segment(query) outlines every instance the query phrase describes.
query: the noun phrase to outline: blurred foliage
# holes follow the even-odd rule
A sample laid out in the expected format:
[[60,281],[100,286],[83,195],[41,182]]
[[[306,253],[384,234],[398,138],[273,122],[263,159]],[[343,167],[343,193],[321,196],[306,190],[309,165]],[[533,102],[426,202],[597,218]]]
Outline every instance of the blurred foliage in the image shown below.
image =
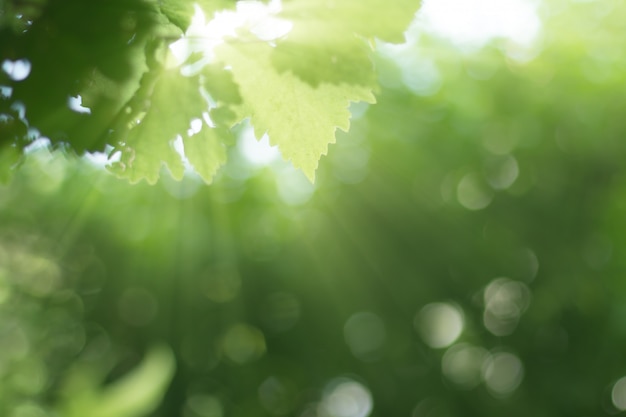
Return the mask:
[[382,87],[375,106],[352,106],[353,125],[321,162],[315,187],[283,162],[256,164],[245,160],[244,128],[236,132],[241,146],[229,148],[228,163],[209,189],[190,171],[178,183],[165,174],[156,186],[119,181],[89,159],[33,146],[10,182],[0,186],[0,416],[181,416],[185,417],[258,416],[344,417],[387,416],[435,417],[564,416],[615,415],[626,409],[626,293],[625,274],[626,145],[622,110],[626,105],[622,24],[626,11],[621,3],[554,1],[543,3],[544,28],[539,48],[525,52],[505,39],[469,53],[423,32],[409,45],[381,48],[376,61]]

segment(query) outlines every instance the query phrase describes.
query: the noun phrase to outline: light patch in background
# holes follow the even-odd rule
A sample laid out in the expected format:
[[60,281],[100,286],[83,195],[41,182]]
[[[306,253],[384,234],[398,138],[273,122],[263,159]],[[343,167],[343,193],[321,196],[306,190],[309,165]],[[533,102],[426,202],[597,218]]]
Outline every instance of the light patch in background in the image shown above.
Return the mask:
[[503,336],[511,334],[516,328],[521,316],[526,310],[530,303],[531,291],[524,283],[506,278],[499,278],[494,280],[485,288],[484,295],[484,305],[485,305],[483,317],[484,326],[492,333],[497,336]]
[[338,143],[333,151],[332,163],[334,176],[341,182],[345,184],[357,184],[363,181],[367,176],[369,172],[370,149],[360,143],[350,142],[346,140]]
[[492,202],[493,194],[491,190],[487,187],[482,178],[475,174],[470,173],[463,177],[458,184],[456,192],[458,202],[467,209],[474,211],[484,209]]
[[[121,152],[117,152],[113,153],[114,147],[110,145],[105,145],[104,152],[87,152],[81,157],[86,161],[92,166],[101,169],[105,169],[107,165],[116,162],[120,161],[121,157]],[[50,145],[49,140],[46,146]]]
[[443,82],[441,75],[434,61],[425,57],[416,57],[413,53],[411,57],[401,58],[402,64],[402,78],[405,85],[416,94],[422,96],[431,96],[438,92]]
[[521,129],[516,123],[503,123],[491,122],[486,125],[482,138],[482,145],[486,150],[495,155],[500,155],[504,156],[510,154],[519,144],[520,140],[519,132]]
[[24,121],[25,121],[26,109],[24,103],[20,101],[16,101],[11,104],[10,109],[15,111],[20,119]]
[[[410,89],[414,94],[427,97],[436,94],[440,89],[443,83],[441,74],[434,60],[430,57],[420,52],[416,45],[416,35],[408,31],[407,36],[408,39],[406,43],[397,45],[380,43],[377,48],[380,54],[390,59],[396,63],[401,72],[402,85]],[[395,75],[384,76],[384,71],[380,81],[387,87],[398,87]]]
[[13,92],[13,88],[8,86],[0,85],[0,98],[3,99],[10,99],[11,96]]
[[432,303],[423,307],[416,316],[414,322],[414,326],[426,344],[433,348],[444,348],[450,345],[456,341],[463,331],[464,323],[463,314],[460,308],[449,303]]
[[371,413],[373,406],[373,400],[370,391],[360,383],[348,378],[337,378],[329,383],[325,388],[323,398],[318,408],[317,416],[322,417],[366,417]]
[[494,38],[503,38],[523,46],[530,46],[538,36],[541,28],[541,24],[537,11],[537,2],[530,0],[475,0],[470,2],[463,0],[425,0],[418,14],[418,21],[422,28],[431,33],[447,38],[459,46],[473,48],[480,48]]
[[505,190],[512,186],[518,177],[519,175],[519,167],[516,159],[510,155],[506,155],[504,156],[491,157],[486,163],[484,167],[487,181],[494,190]]
[[214,49],[221,44],[225,43],[228,37],[236,38],[238,33],[245,30],[257,37],[260,41],[271,41],[284,36],[291,31],[293,23],[275,16],[282,10],[281,0],[272,0],[268,3],[252,1],[243,1],[237,2],[235,11],[227,10],[215,13],[212,19],[208,20],[200,6],[195,5],[195,12],[190,25],[183,37],[170,45],[170,49],[177,65],[181,65],[194,53],[201,53],[205,56],[198,62],[193,64],[193,68],[196,73],[204,65],[214,61]]
[[274,168],[277,191],[281,200],[288,205],[295,206],[301,205],[309,201],[315,190],[315,185],[310,182],[303,172],[282,160],[282,166]]
[[300,170],[293,167],[290,162],[283,160],[278,147],[271,145],[267,133],[259,139],[256,138],[253,127],[248,122],[244,122],[243,126],[238,130],[236,151],[230,155],[229,161],[224,168],[224,174],[240,183],[262,172],[264,168],[269,168],[272,172],[279,198],[288,205],[300,205],[306,203],[314,193],[315,187]]
[[443,374],[446,378],[460,387],[470,389],[481,383],[481,371],[485,360],[489,355],[486,349],[478,346],[474,346],[465,343],[461,343],[452,346],[447,350],[442,359],[442,370]]
[[46,411],[39,405],[31,401],[26,401],[23,403],[18,405],[14,408],[12,412],[11,417],[46,417],[50,415]]
[[223,407],[219,399],[215,396],[202,394],[196,394],[187,398],[183,411],[183,417],[222,417],[224,414]]
[[[163,170],[159,178],[159,184],[163,186],[167,193],[174,198],[181,200],[190,198],[197,194],[204,184],[197,173],[193,170],[186,157],[182,156],[185,169],[183,178],[179,180],[172,178],[171,172]],[[180,136],[174,143],[176,144],[180,138]],[[182,147],[182,140],[180,140],[181,144]]]
[[613,404],[618,410],[622,411],[626,410],[626,377],[622,377],[614,384],[611,393],[611,397]]
[[86,152],[83,156],[85,160],[95,167],[100,168],[104,168],[109,162],[109,158],[106,152]]
[[276,146],[270,146],[268,135],[263,135],[260,140],[257,140],[254,134],[253,128],[250,126],[243,130],[239,137],[239,144],[238,148],[241,154],[249,164],[256,166],[267,166],[280,159],[280,152]]
[[238,364],[243,364],[251,362],[259,358],[265,353],[266,349],[265,337],[261,331],[255,327],[245,324],[235,324],[226,332],[222,340],[222,346],[223,352],[229,359]]
[[2,62],[2,70],[14,81],[21,81],[26,79],[29,75],[31,71],[31,63],[26,59],[19,59],[15,61],[9,60],[7,59]]
[[368,362],[379,358],[381,348],[383,347],[387,337],[385,325],[381,318],[376,314],[369,312],[359,312],[351,316],[346,322],[344,329],[344,338],[353,355],[360,360]]
[[515,354],[504,352],[498,352],[489,356],[486,360],[482,370],[482,375],[486,385],[491,394],[497,397],[502,397],[507,396],[517,389],[522,381],[524,374],[524,369],[521,361]]
[[72,96],[68,97],[68,107],[73,111],[84,114],[91,114],[91,109],[82,105],[82,98],[79,94],[75,97]]
[[25,150],[26,153],[31,155],[30,162],[35,169],[32,174],[28,174],[31,178],[31,187],[43,194],[51,194],[57,191],[63,184],[68,174],[68,167],[66,157],[62,153],[51,151],[45,147],[50,143],[48,139],[43,138],[37,140],[29,145]]
[[[196,118],[190,121],[190,127],[187,132],[188,136],[192,136],[198,133],[202,130],[203,122],[203,120],[199,118]],[[208,113],[204,113],[208,116],[209,118]],[[213,127],[212,124],[211,127]]]

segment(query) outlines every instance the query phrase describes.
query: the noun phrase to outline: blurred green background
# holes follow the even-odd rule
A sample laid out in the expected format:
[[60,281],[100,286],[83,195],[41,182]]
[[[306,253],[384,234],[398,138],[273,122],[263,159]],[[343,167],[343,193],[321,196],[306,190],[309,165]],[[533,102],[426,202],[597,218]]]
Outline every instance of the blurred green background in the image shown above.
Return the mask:
[[10,417],[171,417],[284,416],[317,417],[593,416],[621,414],[626,408],[626,167],[626,104],[625,7],[622,1],[552,1],[537,5],[543,28],[531,47],[503,38],[469,48],[424,30],[419,19],[410,32],[410,43],[399,47],[381,45],[376,60],[382,86],[375,106],[354,105],[352,127],[321,161],[315,186],[251,138],[249,128],[240,127],[239,142],[215,184],[207,187],[191,173],[180,183],[165,177],[155,186],[131,185],[112,176],[90,159],[35,145],[13,175],[0,186],[0,415]]

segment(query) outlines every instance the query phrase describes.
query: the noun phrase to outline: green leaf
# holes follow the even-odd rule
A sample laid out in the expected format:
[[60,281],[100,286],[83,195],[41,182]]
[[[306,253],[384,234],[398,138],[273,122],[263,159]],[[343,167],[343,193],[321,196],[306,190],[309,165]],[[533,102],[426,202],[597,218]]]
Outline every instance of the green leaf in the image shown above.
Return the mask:
[[225,143],[232,142],[232,133],[227,129],[222,127],[208,128],[205,126],[200,133],[183,139],[185,155],[188,160],[194,169],[207,184],[211,183],[218,169],[227,162],[227,155]]
[[[314,87],[323,82],[339,84],[346,83],[367,86],[373,89],[376,85],[376,76],[372,62],[369,55],[371,50],[365,42],[351,33],[344,33],[339,37],[332,31],[328,32],[322,23],[318,22],[301,23],[294,28],[287,39],[278,43],[272,54],[272,62],[280,72],[290,71]],[[310,33],[319,33],[319,38],[310,37]]]
[[196,4],[209,16],[216,11],[234,8],[236,4],[237,0],[199,0],[194,2],[190,2],[185,0],[159,0],[159,10],[166,16],[168,20],[179,28],[184,32],[189,27],[192,18],[195,12],[194,7]]
[[[133,121],[127,136],[115,146],[115,151],[121,151],[120,160],[110,165],[110,170],[120,177],[128,178],[132,183],[145,179],[150,183],[156,183],[162,164],[167,165],[173,177],[178,179],[182,178],[184,171],[181,155],[174,149],[174,141],[178,135],[185,134],[189,127],[193,117],[200,117],[204,107],[202,98],[199,93],[197,79],[193,78],[182,77],[176,69],[163,71],[155,79],[152,93],[148,98],[144,116]],[[144,84],[150,82],[149,77],[153,77],[154,73],[149,73],[144,79]]]
[[271,144],[278,146],[284,158],[291,161],[296,168],[301,168],[307,177],[313,182],[320,157],[327,153],[328,144],[335,142],[335,129],[339,128],[345,131],[349,128],[350,113],[348,107],[351,101],[365,101],[373,103],[375,99],[369,88],[353,85],[320,84],[317,88],[309,85],[293,74],[287,72],[279,73],[270,61],[271,47],[264,43],[233,43],[224,45],[215,51],[219,58],[231,66],[235,81],[239,84],[245,110],[250,116],[257,137],[261,137],[264,133],[268,133]]
[[289,70],[314,86],[321,82],[348,83],[374,87],[376,83],[376,77],[369,55],[372,48],[364,39],[378,38],[390,42],[403,42],[405,30],[413,18],[420,1],[412,0],[395,1],[391,8],[387,2],[379,0],[365,2],[356,0],[293,0],[284,4],[284,11],[278,16],[290,20],[293,24],[293,28],[282,41],[278,41],[271,60],[281,72]]
[[[285,2],[281,16],[294,21],[294,25],[312,22],[317,22],[321,27],[326,27],[328,31],[343,35],[347,33],[356,34],[368,38],[377,38],[383,41],[395,43],[404,42],[404,32],[413,19],[416,12],[420,5],[420,0],[396,0],[391,4],[385,0],[294,0]],[[313,38],[320,35],[320,31],[308,35]]]
[[133,183],[144,179],[149,183],[155,183],[158,179],[162,165],[166,165],[175,179],[181,179],[184,173],[183,155],[173,146],[177,136],[183,137],[183,144],[189,159],[205,181],[209,182],[216,171],[226,160],[224,146],[221,139],[228,140],[228,133],[223,129],[218,132],[210,132],[211,128],[203,126],[200,132],[189,138],[188,133],[193,119],[203,119],[203,113],[208,112],[208,105],[200,92],[199,77],[183,77],[177,69],[167,69],[157,75],[154,84],[145,115],[131,128],[126,137],[119,141],[114,150],[121,152],[120,160],[111,164],[109,169],[120,177],[127,178]]
[[[181,178],[188,164],[195,165],[205,181],[210,182],[218,167],[225,162],[225,148],[234,141],[229,129],[250,115],[257,135],[269,132],[274,144],[278,144],[284,155],[312,179],[320,157],[335,140],[335,128],[348,129],[350,115],[347,109],[350,101],[375,101],[371,92],[377,88],[375,71],[371,59],[373,38],[399,42],[419,3],[415,0],[397,0],[392,7],[380,0],[286,0],[282,8],[275,1],[262,13],[246,13],[246,7],[239,8],[237,16],[218,12],[238,5],[236,0],[199,0],[193,4],[183,0],[152,0],[114,1],[114,7],[99,5],[80,26],[70,24],[84,7],[74,0],[51,9],[55,13],[33,26],[62,28],[53,38],[32,29],[25,33],[26,44],[16,43],[7,50],[14,57],[23,57],[32,63],[32,74],[17,83],[4,76],[2,83],[13,89],[12,99],[22,102],[27,109],[25,123],[37,129],[55,145],[60,144],[77,153],[103,150],[112,145],[112,155],[120,158],[108,166],[112,172],[135,183],[143,179],[155,184],[164,165],[175,178]],[[182,52],[186,59],[181,71],[169,69],[167,44],[185,33],[196,13],[198,26],[207,27],[201,9],[209,22],[213,16],[226,25],[232,24],[232,37],[219,58],[214,60],[213,45],[222,41],[219,31],[191,30],[185,35],[194,47]],[[282,38],[269,41],[261,32],[277,18],[291,21],[292,30]],[[0,142],[13,146],[19,139],[20,125],[11,121],[0,128],[10,134],[0,137]],[[68,98],[79,96],[88,110],[68,107]],[[193,119],[200,119],[202,130],[195,123],[193,140],[188,134]],[[8,46],[16,35],[8,32],[2,35]],[[214,32],[216,37],[205,44],[203,35]],[[63,71],[54,71],[60,61],[64,63]],[[32,49],[31,44],[56,47]],[[40,91],[47,91],[44,101]],[[183,77],[196,71],[201,74]],[[253,2],[255,7],[264,2]]]
[[225,69],[221,66],[211,64],[204,67],[202,71],[203,79],[203,86],[206,88],[212,99],[219,103],[234,104],[240,104],[242,100],[238,87],[233,78],[232,72]]
[[191,21],[194,11],[193,3],[179,0],[159,0],[159,6],[160,10],[168,19],[172,23],[183,31],[187,29]]

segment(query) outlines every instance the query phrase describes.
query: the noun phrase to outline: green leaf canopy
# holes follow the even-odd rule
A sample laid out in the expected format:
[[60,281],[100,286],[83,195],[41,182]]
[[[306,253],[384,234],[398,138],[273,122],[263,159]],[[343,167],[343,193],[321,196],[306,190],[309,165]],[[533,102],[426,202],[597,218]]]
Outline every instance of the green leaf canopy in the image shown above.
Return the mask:
[[[18,28],[6,19],[0,22],[0,43],[4,57],[28,61],[33,71],[23,80],[4,76],[0,82],[11,93],[0,102],[0,117],[11,122],[0,125],[0,142],[23,150],[38,132],[54,144],[79,153],[107,150],[110,171],[133,182],[141,181],[156,182],[164,165],[176,179],[182,178],[187,164],[209,184],[227,157],[227,147],[233,143],[232,127],[249,118],[259,139],[265,132],[284,155],[312,181],[320,158],[328,152],[328,145],[335,142],[335,131],[349,129],[349,102],[375,102],[376,76],[371,58],[374,37],[389,42],[400,42],[420,3],[416,0],[400,0],[391,7],[380,0],[321,1],[299,0],[266,3],[221,1],[193,3],[184,0],[113,2],[103,0],[90,2],[90,13],[79,13],[85,6],[78,0],[51,0],[29,12],[29,25]],[[166,50],[176,40],[187,45],[176,63]],[[287,32],[268,36],[259,30],[280,20]],[[14,112],[16,104],[25,108],[23,118]],[[84,108],[77,109],[71,102],[82,98]],[[8,8],[17,20],[20,10]]]

